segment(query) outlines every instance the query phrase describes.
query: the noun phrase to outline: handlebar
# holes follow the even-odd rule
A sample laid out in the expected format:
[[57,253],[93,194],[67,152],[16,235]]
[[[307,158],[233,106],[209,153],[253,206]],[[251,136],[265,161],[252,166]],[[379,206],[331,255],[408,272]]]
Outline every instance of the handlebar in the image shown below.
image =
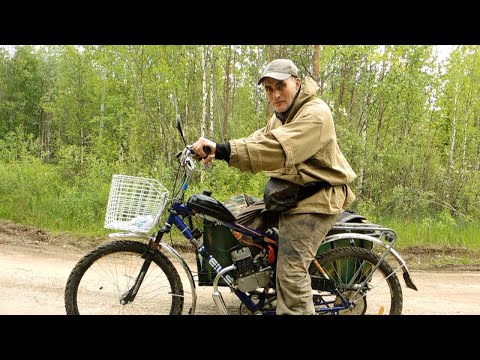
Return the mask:
[[[195,153],[190,145],[188,145],[181,151],[180,151],[176,154],[176,158],[180,158],[183,154],[184,157],[190,155],[190,157],[195,158]],[[208,156],[211,152],[211,148],[208,146],[203,146],[203,150]]]
[[[195,165],[193,160],[199,160],[200,158],[196,155],[191,146],[192,145],[187,145],[184,149],[176,154],[176,158],[178,159],[181,166],[185,168],[186,168],[187,172],[193,172],[195,168]],[[211,148],[208,146],[203,146],[203,150],[208,156],[211,152]]]

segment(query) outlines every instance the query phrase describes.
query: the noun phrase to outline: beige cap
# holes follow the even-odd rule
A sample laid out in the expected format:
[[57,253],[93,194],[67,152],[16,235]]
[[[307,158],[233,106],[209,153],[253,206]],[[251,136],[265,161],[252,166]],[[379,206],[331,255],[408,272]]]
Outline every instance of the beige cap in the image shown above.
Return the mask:
[[259,81],[258,80],[258,85],[260,85],[265,77],[269,77],[273,78],[277,80],[284,80],[291,76],[298,77],[298,69],[292,61],[288,59],[276,59],[269,63],[264,69],[261,77]]

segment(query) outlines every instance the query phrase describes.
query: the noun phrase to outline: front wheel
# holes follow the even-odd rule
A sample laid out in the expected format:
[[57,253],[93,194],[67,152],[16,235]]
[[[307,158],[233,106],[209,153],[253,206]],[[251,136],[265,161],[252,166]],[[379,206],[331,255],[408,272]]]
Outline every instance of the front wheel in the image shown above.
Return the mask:
[[401,286],[396,274],[388,263],[384,261],[377,267],[379,258],[369,250],[354,246],[344,246],[328,250],[315,258],[321,269],[313,262],[310,267],[310,272],[314,294],[314,301],[317,313],[324,314],[357,315],[381,314],[400,315],[402,311],[403,298]]
[[[134,241],[114,241],[98,247],[83,257],[73,269],[67,281],[65,291],[65,306],[67,315],[91,314],[121,314],[144,315],[154,314],[177,315],[181,314],[183,310],[184,296],[182,283],[179,274],[170,260],[163,253],[150,251],[145,243]],[[145,257],[151,261],[139,289],[134,289],[134,285],[142,267],[145,263]],[[135,296],[129,296],[133,291]]]

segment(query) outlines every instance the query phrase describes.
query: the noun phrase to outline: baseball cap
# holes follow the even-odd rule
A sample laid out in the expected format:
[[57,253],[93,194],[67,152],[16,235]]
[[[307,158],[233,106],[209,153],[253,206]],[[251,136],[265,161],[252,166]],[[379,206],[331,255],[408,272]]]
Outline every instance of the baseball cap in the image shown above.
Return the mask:
[[288,59],[276,59],[269,63],[264,69],[260,79],[257,84],[260,85],[265,77],[269,77],[273,78],[277,80],[284,80],[291,76],[298,77],[298,69],[292,61]]

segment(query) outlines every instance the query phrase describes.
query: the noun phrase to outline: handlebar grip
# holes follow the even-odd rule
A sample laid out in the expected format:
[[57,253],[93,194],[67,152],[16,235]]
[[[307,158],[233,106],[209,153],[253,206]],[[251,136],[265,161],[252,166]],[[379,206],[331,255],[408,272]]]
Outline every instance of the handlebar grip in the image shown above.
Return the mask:
[[203,146],[203,150],[205,153],[205,154],[209,155],[211,152],[211,148],[208,146]]

